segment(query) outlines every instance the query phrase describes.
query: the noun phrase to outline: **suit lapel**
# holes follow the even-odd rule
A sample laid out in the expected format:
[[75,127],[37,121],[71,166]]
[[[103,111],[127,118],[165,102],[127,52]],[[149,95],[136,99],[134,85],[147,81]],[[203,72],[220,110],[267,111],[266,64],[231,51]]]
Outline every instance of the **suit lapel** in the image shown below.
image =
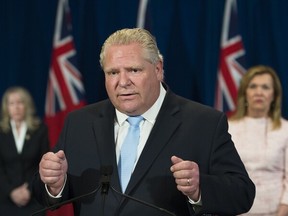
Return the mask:
[[13,150],[13,154],[15,151],[15,154],[19,155],[17,149],[15,140],[13,134],[12,129],[7,135],[8,141],[9,146],[10,144],[11,150],[12,152]]
[[[27,153],[30,149],[36,147],[32,145],[31,139],[33,135],[33,132],[29,130],[27,130],[25,135],[22,151],[21,155],[22,153],[22,155],[27,154]],[[35,134],[35,131],[34,132]]]
[[7,138],[8,140],[7,145],[9,145],[10,153],[15,155],[18,159],[16,160],[21,159],[21,156],[23,152],[25,144],[25,141],[23,145],[22,153],[19,154],[17,149],[16,144],[12,130],[7,134]]
[[136,166],[135,170],[132,175],[130,181],[126,190],[126,193],[129,193],[137,184],[143,177],[152,165],[157,157],[165,147],[181,123],[180,120],[175,117],[175,113],[179,112],[179,108],[177,104],[175,104],[175,97],[173,97],[171,92],[168,92],[161,109],[158,115],[154,126],[147,141],[143,150]]
[[117,170],[116,153],[114,133],[114,126],[115,110],[111,103],[109,102],[104,107],[103,111],[96,118],[93,124],[93,128],[94,132],[100,159],[100,166],[104,167],[105,166],[112,166],[113,168],[113,172],[111,178],[111,185],[115,186],[118,189],[120,189],[120,184]]

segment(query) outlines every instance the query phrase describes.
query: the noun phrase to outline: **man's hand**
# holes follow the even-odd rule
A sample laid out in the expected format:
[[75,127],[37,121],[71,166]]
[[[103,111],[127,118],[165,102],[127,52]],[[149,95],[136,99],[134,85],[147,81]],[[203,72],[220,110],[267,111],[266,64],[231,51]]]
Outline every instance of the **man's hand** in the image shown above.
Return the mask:
[[41,179],[48,187],[50,193],[55,196],[58,195],[62,188],[64,184],[66,173],[67,173],[68,165],[65,155],[64,151],[61,150],[56,153],[50,152],[49,152],[43,155],[39,165],[39,171]]
[[171,160],[173,165],[172,165],[170,169],[173,174],[175,181],[177,185],[177,189],[194,201],[198,201],[200,197],[199,178],[199,168],[197,164],[195,162],[191,161],[185,161],[179,157],[173,156],[172,155]]

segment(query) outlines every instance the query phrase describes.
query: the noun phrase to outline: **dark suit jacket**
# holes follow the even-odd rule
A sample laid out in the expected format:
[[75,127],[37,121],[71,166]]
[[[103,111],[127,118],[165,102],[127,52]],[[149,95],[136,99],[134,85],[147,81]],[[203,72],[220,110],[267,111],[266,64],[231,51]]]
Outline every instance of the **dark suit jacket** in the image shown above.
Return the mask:
[[[194,161],[199,164],[201,194],[203,206],[201,212],[222,215],[235,215],[249,210],[253,202],[255,191],[254,185],[249,178],[227,130],[227,121],[224,114],[206,106],[185,99],[174,94],[169,89],[156,121],[127,187],[126,193],[132,196],[170,211],[180,216],[196,215],[191,205],[187,202],[187,197],[177,190],[175,181],[170,170],[171,164],[170,156],[175,155],[184,159]],[[68,162],[68,179],[63,194],[62,200],[78,196],[93,190],[99,185],[100,167],[112,164],[114,170],[111,179],[111,186],[117,190],[121,190],[117,168],[114,137],[114,126],[115,110],[109,99],[101,102],[91,105],[70,114],[66,120],[56,151],[62,148],[65,152]],[[125,199],[110,189],[103,202],[100,191],[90,197],[74,203],[75,215],[118,215],[129,216],[168,215],[168,214],[140,204],[134,201]],[[35,180],[34,188],[38,195],[38,200],[47,201],[47,194],[38,176]]]
[[[2,212],[5,208],[6,215],[29,215],[23,213],[32,206],[28,206],[25,208],[18,208],[10,199],[10,194],[12,190],[26,182],[31,184],[31,180],[37,171],[38,169],[39,163],[43,154],[49,151],[48,132],[47,128],[43,123],[39,128],[34,131],[27,131],[23,148],[22,153],[18,154],[15,143],[12,131],[10,131],[7,133],[0,131],[0,209]],[[30,215],[35,209],[30,211]],[[8,211],[9,208],[12,211]],[[20,209],[21,214],[19,212]]]

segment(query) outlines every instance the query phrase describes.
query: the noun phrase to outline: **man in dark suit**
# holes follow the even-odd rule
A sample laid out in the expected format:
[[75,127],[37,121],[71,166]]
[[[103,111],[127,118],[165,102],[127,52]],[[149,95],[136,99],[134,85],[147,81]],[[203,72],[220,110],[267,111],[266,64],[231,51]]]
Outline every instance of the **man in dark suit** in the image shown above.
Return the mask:
[[[155,215],[200,215],[204,214],[235,215],[248,211],[253,203],[255,192],[254,184],[250,179],[227,131],[227,120],[224,114],[206,106],[191,101],[176,95],[164,84],[163,58],[159,51],[155,40],[151,34],[145,30],[136,28],[119,30],[110,36],[103,45],[100,56],[100,63],[105,74],[105,83],[109,99],[88,106],[72,113],[67,118],[61,136],[55,150],[44,155],[39,165],[39,173],[34,182],[34,191],[41,203],[48,205],[76,197],[89,192],[101,185],[101,167],[109,165],[113,167],[110,183],[111,187],[107,194],[101,197],[100,191],[83,199],[74,202],[75,215],[136,215],[140,216]],[[122,152],[121,148],[129,127],[127,117],[142,115],[143,119],[140,123],[140,138],[134,164],[134,168],[126,189],[121,188],[120,172],[118,167]],[[144,205],[119,195],[120,190],[131,196],[170,211],[166,212]]]

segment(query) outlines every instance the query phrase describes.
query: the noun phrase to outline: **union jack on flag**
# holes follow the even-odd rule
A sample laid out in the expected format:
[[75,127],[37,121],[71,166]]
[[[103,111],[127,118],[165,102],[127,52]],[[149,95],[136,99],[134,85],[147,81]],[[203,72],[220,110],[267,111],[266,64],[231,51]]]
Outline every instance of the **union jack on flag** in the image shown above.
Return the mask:
[[225,10],[224,12],[222,32],[221,41],[221,46],[217,79],[215,103],[215,108],[222,111],[226,112],[228,115],[235,111],[236,106],[237,94],[239,83],[243,75],[246,71],[243,65],[245,65],[245,51],[243,45],[241,36],[238,30],[237,5],[236,0],[226,0]]
[[[45,106],[45,123],[47,124],[49,131],[49,137],[51,149],[56,144],[64,123],[65,118],[68,113],[85,105],[84,97],[85,93],[84,87],[82,83],[82,76],[78,69],[76,53],[73,40],[72,31],[72,25],[68,0],[58,0],[58,5],[57,10],[53,43],[53,47],[50,66],[47,88]],[[62,207],[54,211],[48,211],[47,216],[61,216],[59,215],[73,216],[73,208],[71,204]]]
[[71,32],[71,22],[69,9],[68,2],[64,0],[59,0],[53,44],[52,56],[47,89],[45,111],[46,116],[54,116],[57,112],[62,111],[69,109],[80,103],[84,98],[85,91],[82,82],[82,78],[80,73],[77,68],[77,64],[76,53],[74,46],[73,38]]
[[45,110],[45,120],[49,129],[49,136],[52,147],[54,146],[57,141],[67,113],[80,107],[85,104],[84,99],[85,91],[82,82],[82,77],[77,68],[77,64],[76,51],[74,47],[72,32],[71,19],[68,1],[64,0],[59,0],[58,3],[53,43],[53,49],[51,59],[48,82],[46,95]]

